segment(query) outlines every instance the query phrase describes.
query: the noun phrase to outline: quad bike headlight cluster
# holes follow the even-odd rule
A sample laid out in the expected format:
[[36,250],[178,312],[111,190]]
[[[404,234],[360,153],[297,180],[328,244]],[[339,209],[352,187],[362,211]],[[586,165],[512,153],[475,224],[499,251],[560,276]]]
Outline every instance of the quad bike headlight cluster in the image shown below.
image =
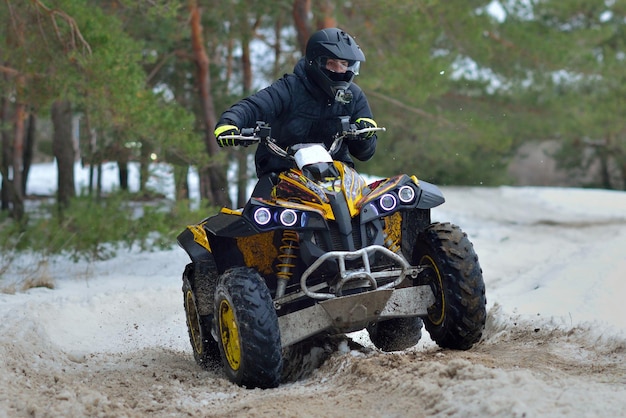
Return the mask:
[[409,205],[415,202],[416,197],[416,193],[413,187],[405,185],[391,192],[386,193],[379,197],[377,202],[380,209],[384,212],[391,212],[397,208],[398,204],[403,205]]
[[281,225],[285,227],[290,227],[294,226],[299,227],[304,227],[307,222],[307,218],[306,213],[295,211],[297,210],[289,209],[275,210],[273,211],[266,207],[260,207],[253,211],[253,220],[260,226],[264,226]]

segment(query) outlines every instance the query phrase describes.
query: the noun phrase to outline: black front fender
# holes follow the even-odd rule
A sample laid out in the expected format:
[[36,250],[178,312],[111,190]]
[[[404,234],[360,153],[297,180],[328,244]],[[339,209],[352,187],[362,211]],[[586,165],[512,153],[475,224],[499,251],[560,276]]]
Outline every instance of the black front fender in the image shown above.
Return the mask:
[[209,245],[207,237],[202,224],[189,226],[177,236],[178,245],[186,251],[192,261],[196,262],[200,262],[212,260],[213,256]]
[[440,205],[444,203],[445,199],[442,192],[436,185],[420,180],[418,184],[420,191],[417,203],[416,208],[421,209],[430,209]]
[[245,217],[237,214],[221,213],[220,213],[207,219],[205,225],[206,229],[215,236],[226,237],[232,238],[250,236],[262,232]]

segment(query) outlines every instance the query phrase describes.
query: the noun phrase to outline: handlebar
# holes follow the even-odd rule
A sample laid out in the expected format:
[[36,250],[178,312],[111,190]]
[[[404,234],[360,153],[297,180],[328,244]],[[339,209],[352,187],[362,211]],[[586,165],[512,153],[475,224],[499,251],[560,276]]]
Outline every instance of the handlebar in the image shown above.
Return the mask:
[[[293,157],[290,152],[286,149],[281,148],[271,136],[271,129],[269,126],[259,123],[259,125],[253,128],[246,128],[242,129],[240,134],[236,135],[225,135],[221,138],[235,140],[237,145],[246,147],[257,143],[262,142],[274,153],[279,156],[289,158]],[[349,129],[338,133],[334,136],[334,140],[328,152],[332,155],[340,147],[341,143],[344,139],[361,139],[361,134],[369,132],[386,131],[386,127],[374,127],[357,129],[355,125],[350,125]]]

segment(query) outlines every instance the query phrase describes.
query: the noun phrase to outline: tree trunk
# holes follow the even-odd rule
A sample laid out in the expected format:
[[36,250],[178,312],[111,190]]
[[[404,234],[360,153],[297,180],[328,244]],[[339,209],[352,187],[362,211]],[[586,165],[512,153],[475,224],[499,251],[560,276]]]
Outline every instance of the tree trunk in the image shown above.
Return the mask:
[[26,195],[26,187],[28,180],[29,173],[33,158],[35,145],[36,123],[37,118],[33,112],[30,112],[28,119],[28,126],[26,132],[25,145],[23,159],[23,165],[22,190],[23,195]]
[[[88,136],[88,154],[85,159],[87,160],[89,167],[89,177],[88,192],[89,196],[92,196],[94,191],[94,183],[96,172],[95,174],[96,167],[99,163],[98,152],[98,134],[96,129],[91,126],[89,116],[85,114],[85,119],[86,129]],[[98,193],[96,197],[101,197]]]
[[11,151],[10,134],[6,128],[9,124],[9,101],[3,97],[0,103],[0,127],[1,149],[0,153],[2,157],[0,164],[0,173],[2,173],[2,179],[0,196],[1,202],[1,209],[4,211],[8,211],[10,206],[9,193],[9,179],[8,177],[11,158]]
[[128,160],[124,158],[118,158],[117,162],[119,175],[120,189],[124,191],[129,191],[129,181],[128,183],[129,175]]
[[[247,191],[248,175],[248,152],[247,148],[240,148],[237,153],[237,164],[238,168],[237,185],[237,206],[242,207],[245,205],[248,199]],[[252,72],[250,48],[250,40],[251,36],[245,36],[242,40],[243,92],[244,96],[250,95],[252,84]]]
[[95,145],[95,131],[91,127],[89,115],[87,111],[81,118],[82,125],[79,132],[84,133],[83,138],[84,143],[87,144],[87,148],[80,155],[82,167],[88,166],[88,177],[87,194],[91,197],[93,190],[93,148]]
[[204,167],[198,169],[198,173],[199,185],[200,197],[205,196],[211,193],[211,179],[209,169]]
[[600,176],[602,188],[609,190],[613,188],[611,184],[611,176],[610,176],[608,156],[604,148],[600,148],[598,154],[600,165]]
[[72,114],[70,101],[57,100],[52,105],[52,110],[51,114],[53,126],[53,152],[57,162],[58,177],[57,194],[57,202],[60,209],[68,207],[71,199],[76,195],[75,189],[74,174],[75,152],[72,135]]
[[146,186],[149,176],[149,172],[151,160],[151,156],[153,148],[151,142],[142,139],[141,143],[140,156],[139,179],[139,192],[143,194],[147,194]]
[[114,159],[118,168],[118,178],[120,190],[128,192],[129,190],[129,163],[131,159],[131,150],[126,146],[126,142],[123,136],[123,132],[116,129],[112,131],[115,138],[115,141],[106,148],[105,154],[107,159]]
[[93,195],[94,186],[95,174],[95,168],[92,159],[92,163],[89,164],[88,185],[88,195],[91,196]]
[[[202,120],[204,131],[204,140],[207,151],[210,157],[216,157],[219,151],[213,132],[217,121],[211,89],[209,66],[209,59],[205,49],[202,33],[201,14],[196,0],[190,0],[189,2],[192,43],[196,66],[196,79],[202,113]],[[206,196],[212,204],[220,206],[232,206],[228,193],[228,188],[225,165],[215,163],[207,168],[210,182],[206,191],[208,194]]]
[[317,20],[317,28],[320,29],[336,27],[337,26],[337,22],[334,16],[334,12],[335,8],[334,2],[327,0],[322,0],[319,5],[320,14]]
[[247,191],[248,175],[247,164],[247,160],[248,153],[246,147],[237,151],[237,165],[238,169],[237,184],[237,207],[244,207],[248,199]]
[[174,171],[175,191],[176,195],[175,197],[176,201],[184,200],[188,200],[190,198],[189,191],[188,177],[189,169],[189,165],[178,165],[174,164],[173,167]]
[[274,50],[274,54],[275,58],[274,61],[274,65],[272,74],[274,78],[278,78],[280,75],[280,64],[281,60],[280,59],[282,52],[281,34],[282,30],[282,16],[275,21],[274,31],[275,37]]
[[102,197],[103,189],[102,174],[103,176],[102,163],[99,159],[96,165],[96,199],[98,200]]
[[23,173],[23,162],[24,126],[24,122],[26,117],[26,113],[24,104],[18,102],[15,107],[14,123],[13,152],[12,171],[13,175],[12,180],[9,185],[9,199],[13,205],[13,216],[18,220],[22,220],[24,213],[24,194],[22,193]]
[[298,44],[303,55],[305,54],[306,44],[311,34],[309,17],[311,6],[311,0],[294,0],[292,11],[294,21],[294,25],[297,33]]

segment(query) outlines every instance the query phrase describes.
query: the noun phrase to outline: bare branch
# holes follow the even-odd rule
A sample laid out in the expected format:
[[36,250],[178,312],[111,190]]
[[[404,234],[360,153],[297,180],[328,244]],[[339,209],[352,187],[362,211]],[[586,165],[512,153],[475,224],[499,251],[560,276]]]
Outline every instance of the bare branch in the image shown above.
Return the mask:
[[52,9],[46,6],[39,0],[31,0],[35,6],[48,14],[50,18],[56,34],[60,42],[63,42],[60,30],[57,23],[57,17],[63,20],[70,27],[71,41],[71,46],[74,50],[77,48],[76,39],[78,39],[84,50],[91,54],[92,52],[90,45],[84,38],[75,20],[62,10]]
[[14,77],[18,75],[19,73],[19,71],[13,68],[7,67],[3,65],[0,65],[0,73],[2,73],[6,74],[11,77]]
[[23,33],[19,29],[16,15],[10,2],[10,0],[6,0],[7,8],[8,6],[10,16],[11,24],[13,27],[14,32],[19,39],[21,44],[22,40],[22,37]]
[[398,100],[374,91],[367,91],[368,96],[372,96],[386,101],[394,105],[403,109],[419,115],[428,119],[437,121],[447,126],[454,126],[454,123],[446,119],[432,114],[425,111],[421,109],[410,106]]
[[[170,52],[163,56],[163,58],[158,62],[156,64],[146,78],[146,84],[149,84],[150,82],[156,75],[166,63],[168,60],[174,56],[178,56],[180,51],[176,50],[171,52]],[[192,57],[190,57],[191,61]]]

